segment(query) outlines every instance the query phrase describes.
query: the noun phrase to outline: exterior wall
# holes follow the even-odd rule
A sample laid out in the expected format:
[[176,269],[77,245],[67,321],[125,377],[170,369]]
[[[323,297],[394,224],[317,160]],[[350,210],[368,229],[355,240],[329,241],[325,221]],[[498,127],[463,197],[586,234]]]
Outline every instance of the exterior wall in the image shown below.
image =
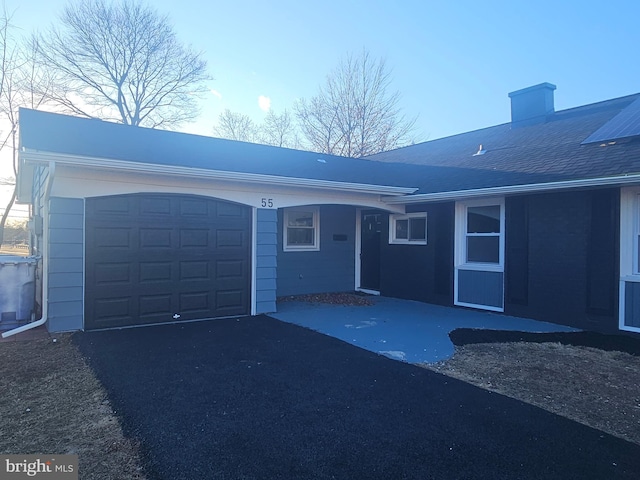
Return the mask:
[[381,295],[445,305],[453,305],[453,282],[454,202],[407,207],[407,213],[420,212],[427,212],[427,245],[408,245],[390,244],[388,240],[388,215],[384,216],[384,223],[382,227],[381,250]]
[[283,210],[278,210],[277,283],[277,296],[284,296],[300,294],[346,291],[353,291],[355,287],[355,230],[356,208],[351,206],[323,205],[320,209],[319,219],[320,229],[320,251],[283,251]]
[[273,209],[257,209],[256,228],[256,259],[255,314],[276,312],[276,307],[277,251],[277,231],[278,219],[277,210]]
[[84,268],[84,201],[80,199],[58,198],[53,196],[50,200],[49,213],[49,251],[48,286],[48,322],[47,326],[50,332],[78,330],[83,328],[84,303],[83,298]]
[[616,301],[618,297],[617,276],[618,189],[553,193],[507,198],[506,251],[506,298],[505,313],[588,329],[608,332],[617,331]]

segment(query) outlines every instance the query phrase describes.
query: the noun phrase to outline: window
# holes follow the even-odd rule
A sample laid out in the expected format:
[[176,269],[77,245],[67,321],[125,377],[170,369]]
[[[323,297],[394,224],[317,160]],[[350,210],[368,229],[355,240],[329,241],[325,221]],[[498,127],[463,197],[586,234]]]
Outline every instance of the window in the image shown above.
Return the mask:
[[501,214],[502,212],[501,205],[484,205],[480,206],[468,206],[466,210],[466,263],[501,264]]
[[283,247],[284,251],[315,251],[319,250],[319,211],[317,207],[307,207],[303,208],[284,209],[284,220]]
[[400,244],[427,245],[427,215],[425,212],[402,215],[391,215],[389,226],[389,243]]

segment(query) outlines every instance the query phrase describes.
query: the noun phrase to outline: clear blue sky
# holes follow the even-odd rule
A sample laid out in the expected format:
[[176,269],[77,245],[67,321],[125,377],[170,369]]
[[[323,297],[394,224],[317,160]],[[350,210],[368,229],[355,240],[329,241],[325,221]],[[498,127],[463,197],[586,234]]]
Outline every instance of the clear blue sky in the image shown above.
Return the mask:
[[[352,0],[235,0],[231,1],[155,0],[153,6],[171,18],[179,38],[205,54],[213,78],[209,87],[220,95],[211,94],[203,105],[203,114],[197,123],[183,129],[195,133],[210,134],[220,112],[226,108],[250,115],[259,122],[266,114],[258,106],[258,96],[268,97],[276,113],[290,107],[297,98],[310,97],[346,53],[368,49],[374,57],[384,57],[393,73],[393,88],[402,93],[401,107],[408,116],[418,116],[417,126],[422,139],[433,139],[510,121],[508,92],[543,82],[556,83],[556,110],[640,92],[639,29],[640,3],[636,0],[613,0],[606,2],[567,0],[506,1]],[[67,2],[62,0],[5,0],[8,11],[15,11],[14,23],[26,32],[47,27]]]

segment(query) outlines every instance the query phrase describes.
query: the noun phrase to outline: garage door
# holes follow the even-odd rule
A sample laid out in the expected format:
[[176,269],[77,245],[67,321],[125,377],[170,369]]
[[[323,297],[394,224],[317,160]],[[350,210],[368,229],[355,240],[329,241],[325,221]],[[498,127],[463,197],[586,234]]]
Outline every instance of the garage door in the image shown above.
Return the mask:
[[249,314],[250,292],[251,207],[201,197],[161,194],[141,194],[86,199],[86,270],[85,293],[85,329],[93,329],[212,318]]

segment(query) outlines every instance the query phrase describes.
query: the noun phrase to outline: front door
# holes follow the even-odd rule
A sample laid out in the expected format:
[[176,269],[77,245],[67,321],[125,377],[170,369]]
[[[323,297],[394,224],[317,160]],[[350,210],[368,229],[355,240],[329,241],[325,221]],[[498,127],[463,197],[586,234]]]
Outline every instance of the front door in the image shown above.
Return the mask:
[[364,290],[368,290],[376,292],[380,291],[380,253],[382,222],[382,213],[373,211],[364,211],[361,215],[361,240],[360,263],[360,288]]

